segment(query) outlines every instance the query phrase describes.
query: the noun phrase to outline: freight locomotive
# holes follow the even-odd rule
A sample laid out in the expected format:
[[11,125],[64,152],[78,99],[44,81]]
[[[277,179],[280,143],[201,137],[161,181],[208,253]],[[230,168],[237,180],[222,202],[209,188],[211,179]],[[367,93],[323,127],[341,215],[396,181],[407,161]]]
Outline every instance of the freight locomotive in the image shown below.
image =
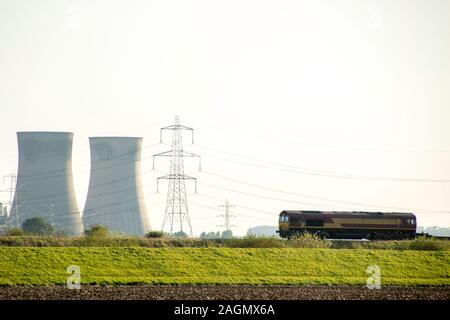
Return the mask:
[[277,231],[282,238],[291,238],[292,236],[306,232],[315,234],[323,238],[338,239],[366,239],[377,240],[400,239],[411,239],[415,238],[416,232],[416,216],[411,213],[360,212],[312,211],[282,211],[279,216],[279,230]]

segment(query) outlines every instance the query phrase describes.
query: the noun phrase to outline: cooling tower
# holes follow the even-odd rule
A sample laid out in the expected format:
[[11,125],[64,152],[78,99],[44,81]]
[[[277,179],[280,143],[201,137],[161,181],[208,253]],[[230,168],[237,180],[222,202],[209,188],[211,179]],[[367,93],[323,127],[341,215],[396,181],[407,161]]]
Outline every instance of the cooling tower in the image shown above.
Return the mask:
[[107,226],[110,230],[122,232],[126,234],[142,236],[150,227],[147,214],[142,186],[140,161],[141,157],[142,138],[128,137],[90,137],[91,161],[91,170],[88,193],[83,214],[83,222],[86,229],[96,224]]
[[74,190],[73,184],[71,156],[72,152],[73,133],[67,132],[17,132],[18,141],[19,159],[16,189],[11,210],[11,224],[18,227],[27,219],[33,217],[41,217],[53,225],[55,229],[64,231],[71,235],[80,235],[83,228]]

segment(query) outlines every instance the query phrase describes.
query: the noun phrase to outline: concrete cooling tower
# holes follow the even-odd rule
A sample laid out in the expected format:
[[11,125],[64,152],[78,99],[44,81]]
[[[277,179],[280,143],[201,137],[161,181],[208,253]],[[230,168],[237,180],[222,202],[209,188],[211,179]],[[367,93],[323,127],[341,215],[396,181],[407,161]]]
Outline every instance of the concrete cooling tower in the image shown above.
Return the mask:
[[90,137],[91,161],[91,171],[88,192],[82,219],[86,229],[96,224],[107,226],[110,230],[122,232],[126,234],[142,236],[150,229],[142,186],[140,161],[141,157],[142,138],[128,137]]
[[55,229],[64,231],[71,235],[81,235],[83,228],[74,190],[72,172],[72,149],[73,133],[67,132],[17,132],[18,141],[19,159],[16,189],[11,210],[11,225],[20,226],[26,219],[34,217],[41,217],[53,225]]

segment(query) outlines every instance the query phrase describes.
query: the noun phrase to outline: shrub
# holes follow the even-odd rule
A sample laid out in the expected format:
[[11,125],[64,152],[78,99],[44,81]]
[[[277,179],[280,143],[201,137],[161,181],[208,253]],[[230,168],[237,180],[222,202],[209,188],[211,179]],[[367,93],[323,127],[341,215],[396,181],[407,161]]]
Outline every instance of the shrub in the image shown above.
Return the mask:
[[128,236],[125,232],[121,231],[111,230],[109,232],[109,236],[113,238],[128,238],[131,236]]
[[420,250],[439,251],[443,251],[450,250],[450,242],[445,240],[441,240],[433,238],[419,237],[414,240],[401,240],[379,241],[370,241],[358,242],[354,241],[350,242],[345,241],[337,242],[333,242],[332,248],[340,249],[344,248],[353,249],[371,249],[394,250]]
[[228,239],[233,237],[233,234],[231,230],[225,230],[227,231],[223,231],[221,237],[221,238]]
[[146,238],[160,238],[164,237],[164,232],[160,231],[148,231],[145,235]]
[[58,237],[54,235],[48,236],[26,236],[20,228],[16,228],[8,230],[7,236],[0,237],[0,246],[19,246],[36,247],[40,246],[53,247],[147,247],[151,248],[172,247],[218,247],[241,248],[323,248],[344,249],[370,249],[393,250],[417,250],[446,251],[450,250],[450,241],[428,238],[419,238],[415,240],[377,241],[334,241],[324,240],[316,236],[309,234],[302,234],[289,240],[280,239],[276,237],[259,237],[254,235],[250,235],[243,238],[219,239],[171,238],[164,237],[158,238],[149,238],[125,236],[121,237],[111,237],[106,227],[100,226],[86,230],[84,237]]
[[188,234],[182,231],[179,231],[175,233],[172,236],[172,237],[177,238],[188,238],[189,236]]
[[25,220],[22,225],[22,230],[26,233],[33,235],[49,235],[53,234],[55,230],[54,229],[52,225],[42,218],[40,217],[34,217]]
[[210,232],[203,232],[200,234],[200,238],[203,239],[217,239],[221,238],[221,235],[219,231],[217,232],[212,231]]
[[92,238],[105,238],[108,236],[109,232],[109,231],[108,227],[100,225],[93,225],[90,229],[86,229],[83,234],[87,237]]
[[288,244],[286,244],[290,247],[303,248],[327,248],[331,247],[332,243],[330,241],[323,239],[317,235],[306,232],[301,234],[293,236],[289,241],[288,239]]
[[449,245],[447,241],[437,240],[433,238],[427,238],[423,236],[422,236],[409,243],[410,249],[415,250],[430,250],[435,251],[444,250],[448,250],[450,246]]
[[23,236],[24,234],[23,230],[20,228],[12,228],[8,230],[7,230],[5,234],[7,236]]
[[66,228],[61,228],[63,229],[59,229],[54,232],[53,235],[58,238],[65,237],[69,237],[70,235],[70,231]]
[[223,239],[223,243],[225,247],[246,248],[279,248],[284,246],[284,242],[279,239],[275,237],[259,237],[255,235],[249,234],[241,239]]

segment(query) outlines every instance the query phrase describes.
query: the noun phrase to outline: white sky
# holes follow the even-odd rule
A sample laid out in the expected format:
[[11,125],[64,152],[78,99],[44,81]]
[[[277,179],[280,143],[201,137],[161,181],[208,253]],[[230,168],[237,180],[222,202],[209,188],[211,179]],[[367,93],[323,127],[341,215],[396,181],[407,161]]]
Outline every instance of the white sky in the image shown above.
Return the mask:
[[[171,124],[176,113],[181,116],[182,123],[195,128],[197,146],[185,148],[201,154],[204,173],[193,173],[199,180],[198,195],[189,197],[193,233],[219,229],[219,211],[197,205],[215,207],[222,202],[204,197],[227,198],[233,203],[235,233],[242,234],[252,225],[276,225],[278,213],[283,209],[388,210],[300,197],[248,186],[213,176],[209,172],[270,188],[322,198],[408,209],[417,214],[420,225],[450,225],[450,7],[450,1],[428,0],[388,1],[288,1],[284,0],[194,1],[48,1],[0,0],[0,175],[8,174],[17,167],[16,130],[71,131],[75,132],[73,164],[79,207],[83,208],[89,177],[89,135],[140,135],[147,146],[158,143],[160,127]],[[263,160],[314,169],[362,176],[448,180],[444,182],[423,182],[336,178],[261,168],[274,165],[214,152],[200,145]],[[149,172],[143,176],[150,218],[155,229],[162,227],[165,194],[154,194],[156,177],[162,172]],[[143,171],[151,169],[151,154],[166,150],[167,145],[144,149]],[[265,197],[311,203],[305,204],[252,197],[249,193]],[[160,160],[158,170],[167,171],[168,163]],[[186,172],[195,171],[195,163],[187,162]],[[0,192],[0,201],[9,201],[8,192]],[[204,184],[219,186],[227,190],[210,187]],[[260,165],[252,167],[241,162]]]

